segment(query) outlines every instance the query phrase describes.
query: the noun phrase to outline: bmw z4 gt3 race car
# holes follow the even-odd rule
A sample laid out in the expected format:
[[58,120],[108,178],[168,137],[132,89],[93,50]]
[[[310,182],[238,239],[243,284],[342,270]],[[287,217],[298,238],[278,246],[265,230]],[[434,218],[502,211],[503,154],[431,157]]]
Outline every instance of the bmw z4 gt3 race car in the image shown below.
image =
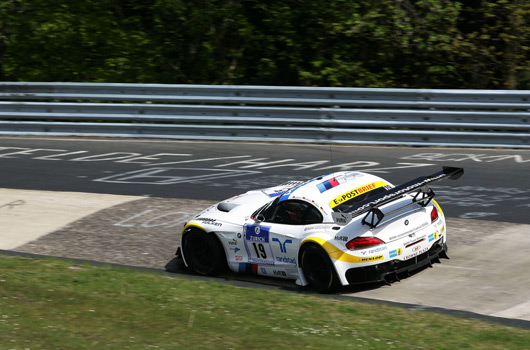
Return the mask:
[[185,265],[200,274],[214,275],[224,270],[227,265],[232,271],[291,279],[301,286],[308,285],[322,293],[336,292],[342,285],[399,280],[399,276],[447,256],[447,230],[444,215],[440,207],[433,198],[435,193],[426,185],[446,178],[457,179],[464,173],[462,168],[443,167],[442,171],[395,186],[380,177],[362,172],[337,172],[302,182],[293,181],[274,187],[252,191],[225,200],[204,210],[185,224],[177,256],[182,258]]

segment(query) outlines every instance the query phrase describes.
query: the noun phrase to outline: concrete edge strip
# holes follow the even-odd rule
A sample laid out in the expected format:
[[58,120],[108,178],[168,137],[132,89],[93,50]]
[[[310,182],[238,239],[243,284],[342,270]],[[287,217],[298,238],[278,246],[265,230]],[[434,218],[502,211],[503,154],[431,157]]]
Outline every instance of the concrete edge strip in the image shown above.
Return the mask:
[[12,249],[37,239],[92,214],[124,203],[146,198],[141,196],[119,195],[76,192],[29,190],[0,188],[1,201],[0,207],[3,211],[0,216],[0,221],[5,227],[0,238],[0,249]]

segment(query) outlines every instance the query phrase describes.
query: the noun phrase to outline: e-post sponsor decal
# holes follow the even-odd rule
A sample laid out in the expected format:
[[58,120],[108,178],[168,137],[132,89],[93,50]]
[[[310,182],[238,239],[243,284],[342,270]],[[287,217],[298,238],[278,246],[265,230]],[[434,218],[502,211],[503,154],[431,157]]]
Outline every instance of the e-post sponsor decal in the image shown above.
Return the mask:
[[331,208],[333,208],[359,195],[387,185],[386,183],[380,181],[374,182],[357,188],[349,191],[339,196],[332,200],[329,204]]

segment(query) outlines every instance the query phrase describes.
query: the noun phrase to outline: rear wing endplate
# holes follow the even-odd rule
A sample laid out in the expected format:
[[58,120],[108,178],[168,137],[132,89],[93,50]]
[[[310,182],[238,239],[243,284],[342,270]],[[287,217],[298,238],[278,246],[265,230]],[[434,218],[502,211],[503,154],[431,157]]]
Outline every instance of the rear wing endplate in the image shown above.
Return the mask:
[[[333,221],[338,225],[343,226],[349,223],[353,218],[365,213],[367,213],[361,222],[373,229],[381,222],[384,216],[411,205],[418,204],[426,207],[436,194],[427,186],[430,183],[442,180],[446,178],[453,180],[460,178],[464,172],[464,168],[448,167],[443,167],[441,171],[428,176],[420,177],[402,184],[382,193],[366,199],[353,205],[342,212],[332,212]],[[395,210],[389,212],[383,213],[380,207],[399,199],[404,195],[415,191],[417,192],[414,196],[411,202]]]

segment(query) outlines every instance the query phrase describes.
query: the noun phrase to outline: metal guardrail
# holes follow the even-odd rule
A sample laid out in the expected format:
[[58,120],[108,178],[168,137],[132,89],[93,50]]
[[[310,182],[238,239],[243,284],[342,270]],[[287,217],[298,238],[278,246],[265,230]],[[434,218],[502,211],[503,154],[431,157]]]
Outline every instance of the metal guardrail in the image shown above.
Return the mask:
[[352,144],[530,148],[530,91],[482,90],[457,90],[326,88],[263,86],[235,86],[77,83],[24,83],[0,82],[0,135],[67,135],[244,141],[274,141]]

